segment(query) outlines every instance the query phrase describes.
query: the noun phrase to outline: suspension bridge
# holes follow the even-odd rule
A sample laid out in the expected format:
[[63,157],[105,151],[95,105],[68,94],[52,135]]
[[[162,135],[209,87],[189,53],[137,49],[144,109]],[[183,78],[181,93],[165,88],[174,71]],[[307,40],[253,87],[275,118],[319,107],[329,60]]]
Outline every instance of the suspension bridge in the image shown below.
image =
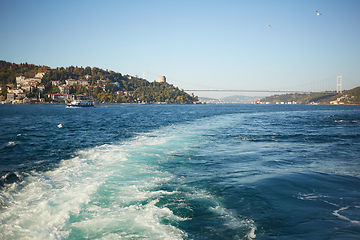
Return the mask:
[[[198,88],[188,88],[183,90],[187,92],[246,92],[283,93],[300,93],[323,92],[336,92],[340,93],[344,90],[349,90],[353,88],[358,87],[360,84],[355,82],[348,78],[342,75],[335,76],[320,80],[309,83],[302,84],[294,86],[280,88],[278,89],[228,89],[214,88],[202,86],[191,83],[186,82],[177,80],[170,78],[166,78],[171,82],[175,82],[200,87]],[[152,73],[146,71],[142,71],[142,78],[146,80],[145,76],[149,78],[149,79],[155,77],[155,81],[160,75]]]

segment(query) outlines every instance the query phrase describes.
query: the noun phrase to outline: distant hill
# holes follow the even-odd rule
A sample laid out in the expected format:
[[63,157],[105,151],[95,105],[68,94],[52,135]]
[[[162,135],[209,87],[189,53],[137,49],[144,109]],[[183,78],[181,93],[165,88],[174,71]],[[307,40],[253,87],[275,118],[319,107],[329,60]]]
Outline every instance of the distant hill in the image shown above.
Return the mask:
[[251,96],[233,95],[235,96],[231,96],[218,99],[214,98],[203,97],[199,97],[199,99],[201,102],[212,103],[241,103],[246,104],[254,102],[256,100],[262,98],[260,97],[255,96]]
[[231,96],[222,98],[223,101],[231,103],[250,103],[255,101],[256,100],[261,98],[262,97],[254,96],[247,96],[237,95],[233,95],[235,96]]
[[310,104],[314,103],[319,104],[360,104],[360,87],[358,87],[350,90],[346,90],[341,93],[333,92],[323,92],[305,93],[301,94],[297,93],[291,93],[279,95],[275,95],[263,98],[259,101],[262,103],[269,103],[273,104],[280,103],[289,103],[306,104]]

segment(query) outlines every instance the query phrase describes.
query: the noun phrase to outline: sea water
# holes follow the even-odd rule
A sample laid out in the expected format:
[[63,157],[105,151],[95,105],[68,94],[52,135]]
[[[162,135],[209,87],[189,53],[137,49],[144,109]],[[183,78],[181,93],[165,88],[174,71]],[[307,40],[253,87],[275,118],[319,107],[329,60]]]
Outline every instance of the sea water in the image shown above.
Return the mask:
[[63,105],[1,105],[0,110],[0,239],[360,239],[360,106],[254,105],[227,104],[221,105],[99,105],[91,109],[68,109]]

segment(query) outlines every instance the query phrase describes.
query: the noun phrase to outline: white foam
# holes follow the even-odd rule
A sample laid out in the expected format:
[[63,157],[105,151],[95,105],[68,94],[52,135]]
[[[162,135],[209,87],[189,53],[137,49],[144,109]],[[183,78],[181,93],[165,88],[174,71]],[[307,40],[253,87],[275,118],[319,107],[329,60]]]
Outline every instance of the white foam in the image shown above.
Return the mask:
[[5,143],[0,146],[0,149],[3,149],[8,147],[12,147],[16,145],[17,145],[18,142],[12,141]]
[[248,239],[252,239],[256,238],[256,236],[255,232],[257,228],[256,227],[253,220],[251,219],[247,219],[237,215],[237,214],[233,212],[228,209],[222,207],[222,206],[219,205],[213,208],[210,208],[210,210],[214,211],[224,219],[228,228],[236,230],[236,229],[240,228],[244,228],[244,227],[248,229],[248,232],[245,237]]
[[302,194],[300,193],[298,197],[298,199],[303,200],[317,200],[317,198],[323,197],[322,195],[318,194]]
[[14,146],[17,144],[16,142],[12,141],[8,142],[6,145],[7,147]]
[[349,219],[349,218],[344,216],[339,213],[340,212],[348,209],[349,207],[350,206],[346,206],[334,211],[333,214],[334,215],[338,217],[343,220],[345,220],[357,225],[360,225],[360,221],[354,220]]
[[[177,221],[184,220],[176,217],[167,207],[161,208],[156,206],[157,200],[150,201],[144,206],[142,202],[157,198],[164,195],[170,195],[174,192],[148,190],[172,178],[170,173],[163,173],[153,168],[147,161],[151,158],[155,159],[161,157],[159,153],[144,153],[139,149],[148,147],[149,139],[143,138],[132,144],[118,145],[106,145],[83,151],[79,151],[73,159],[62,161],[56,169],[42,173],[32,172],[22,184],[16,183],[10,185],[1,192],[2,202],[6,202],[8,206],[0,215],[0,238],[13,238],[56,239],[69,237],[73,230],[77,230],[89,236],[94,236],[104,230],[104,239],[106,234],[112,232],[116,229],[121,229],[117,234],[112,233],[112,237],[116,238],[126,233],[125,236],[139,236],[145,238],[181,239],[186,234],[173,226],[161,224],[161,218],[171,218]],[[82,220],[70,220],[73,218],[85,218]]]
[[[9,239],[52,239],[81,237],[110,239],[123,238],[182,239],[187,237],[185,232],[169,224],[164,224],[162,220],[175,221],[186,221],[190,219],[177,216],[167,207],[159,204],[159,199],[177,193],[176,191],[154,190],[174,177],[171,173],[162,171],[157,168],[159,162],[170,161],[169,156],[185,149],[204,144],[201,138],[202,131],[215,130],[219,127],[224,127],[225,122],[218,119],[208,119],[201,122],[168,127],[150,133],[142,134],[128,142],[117,145],[105,145],[77,152],[72,159],[62,161],[54,170],[45,172],[32,172],[21,182],[14,183],[3,189],[0,195],[5,207],[0,214],[0,238]],[[246,224],[234,216],[229,218],[228,224]],[[255,237],[255,228],[249,220],[250,231],[249,238]],[[233,118],[226,118],[230,126],[233,122]],[[204,121],[209,122],[203,126]],[[203,193],[199,194],[204,197]]]

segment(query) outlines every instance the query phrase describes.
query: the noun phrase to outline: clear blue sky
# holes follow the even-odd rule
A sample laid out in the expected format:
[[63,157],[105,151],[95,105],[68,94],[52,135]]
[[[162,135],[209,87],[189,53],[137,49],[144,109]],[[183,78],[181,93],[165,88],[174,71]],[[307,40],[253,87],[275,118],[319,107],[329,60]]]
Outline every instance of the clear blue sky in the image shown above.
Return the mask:
[[[231,89],[276,89],[309,83],[333,77],[335,86],[336,75],[343,75],[360,85],[360,0],[308,0],[296,1],[289,0],[275,1],[263,0],[243,1],[239,0],[203,1],[190,0],[168,1],[117,0],[56,1],[0,0],[0,59],[16,63],[25,62],[53,67],[84,66],[98,67],[111,70],[125,74],[142,76],[142,71],[166,76],[169,83],[184,89],[214,88]],[[152,82],[158,76],[146,73],[145,78]],[[197,92],[201,96],[208,96],[213,94]],[[317,17],[316,10],[323,14]]]

